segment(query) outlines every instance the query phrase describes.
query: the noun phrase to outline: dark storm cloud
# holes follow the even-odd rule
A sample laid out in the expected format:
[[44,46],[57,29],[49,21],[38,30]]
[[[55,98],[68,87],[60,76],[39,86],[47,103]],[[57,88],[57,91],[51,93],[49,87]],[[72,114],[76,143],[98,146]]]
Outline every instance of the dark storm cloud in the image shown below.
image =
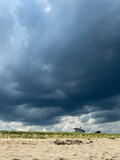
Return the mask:
[[93,113],[92,118],[96,119],[95,120],[95,123],[112,122],[114,122],[119,121],[120,113],[120,109],[115,109],[115,108],[112,110],[105,110],[101,112],[95,113]]
[[[20,2],[16,1],[16,5],[13,10],[11,8],[8,18],[8,12],[6,17],[1,12],[0,22],[3,26],[0,30],[0,41],[5,41],[4,45],[0,51],[1,65],[0,76],[1,80],[0,89],[0,119],[8,121],[21,121],[25,123],[43,125],[57,123],[60,115],[77,114],[77,111],[79,114],[92,112],[99,109],[100,113],[92,116],[100,123],[103,122],[119,121],[119,117],[116,110],[119,109],[120,79],[119,71],[120,71],[120,20],[119,16],[120,12],[120,2],[116,0],[114,2],[111,0],[94,0],[92,1],[88,0],[84,1],[82,0],[50,1],[36,1],[38,0],[25,1],[21,0]],[[47,6],[52,8],[50,12],[46,12]],[[11,50],[11,45],[14,46]],[[115,109],[114,114],[112,111]]]

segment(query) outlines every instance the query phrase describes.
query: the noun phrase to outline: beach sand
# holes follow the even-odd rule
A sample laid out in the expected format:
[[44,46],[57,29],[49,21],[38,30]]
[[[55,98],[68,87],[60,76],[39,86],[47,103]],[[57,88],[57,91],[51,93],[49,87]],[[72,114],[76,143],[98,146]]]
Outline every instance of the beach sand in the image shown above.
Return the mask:
[[55,139],[0,139],[0,160],[120,160],[120,139],[118,138],[119,139],[99,138],[95,139],[91,138],[92,139],[78,139],[82,141],[81,142],[80,144],[64,144],[63,140],[65,143],[66,139],[61,140],[63,144],[58,144],[60,145],[53,143],[57,140]]

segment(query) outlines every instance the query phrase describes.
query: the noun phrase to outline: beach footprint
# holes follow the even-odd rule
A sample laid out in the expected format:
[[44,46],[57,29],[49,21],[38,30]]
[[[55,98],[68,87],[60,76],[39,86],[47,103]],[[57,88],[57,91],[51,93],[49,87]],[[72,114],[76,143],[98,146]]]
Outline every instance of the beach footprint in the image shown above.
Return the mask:
[[106,160],[119,160],[118,157],[119,156],[113,156],[113,157],[105,159]]
[[95,160],[96,158],[94,156],[90,156],[90,160]]
[[58,159],[54,159],[57,160],[69,160],[65,158],[56,158]]
[[117,154],[115,155],[110,155],[110,153],[106,152],[105,151],[102,155],[101,160],[119,160],[119,156]]

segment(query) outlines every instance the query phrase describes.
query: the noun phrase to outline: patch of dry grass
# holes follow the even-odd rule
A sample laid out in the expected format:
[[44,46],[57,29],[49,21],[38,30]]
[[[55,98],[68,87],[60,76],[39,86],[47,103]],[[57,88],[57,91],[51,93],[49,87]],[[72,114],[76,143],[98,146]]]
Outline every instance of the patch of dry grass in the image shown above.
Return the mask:
[[34,139],[40,139],[55,138],[74,138],[72,139],[77,138],[120,138],[120,134],[115,134],[99,133],[83,133],[67,132],[37,132],[27,131],[29,132],[21,131],[9,131],[3,130],[5,131],[0,131],[0,138],[19,138]]

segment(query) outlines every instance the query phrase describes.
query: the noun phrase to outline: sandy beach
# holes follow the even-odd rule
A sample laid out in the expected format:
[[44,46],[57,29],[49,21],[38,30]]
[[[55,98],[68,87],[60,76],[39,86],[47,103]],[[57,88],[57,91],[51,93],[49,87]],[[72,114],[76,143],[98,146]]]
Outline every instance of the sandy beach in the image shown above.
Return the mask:
[[[0,139],[0,160],[120,160],[120,139],[99,138],[95,139],[91,138],[92,139],[79,139],[80,144],[75,143],[71,143],[75,141],[72,138],[70,142],[68,139],[64,139],[56,140],[62,143],[57,143],[55,144],[56,139]],[[77,139],[76,143],[79,140]]]

